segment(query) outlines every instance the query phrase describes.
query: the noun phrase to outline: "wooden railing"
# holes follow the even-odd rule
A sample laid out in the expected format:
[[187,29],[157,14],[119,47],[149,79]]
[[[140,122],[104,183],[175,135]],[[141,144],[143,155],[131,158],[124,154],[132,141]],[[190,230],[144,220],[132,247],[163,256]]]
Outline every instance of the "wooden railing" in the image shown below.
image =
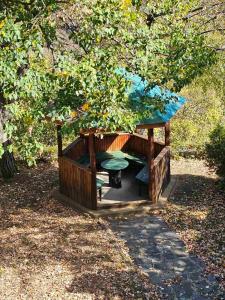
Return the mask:
[[[81,156],[89,153],[88,148],[88,136],[84,136],[77,139],[62,152],[62,156],[59,159],[59,171],[60,189],[61,193],[69,197],[73,202],[78,203],[87,208],[93,209],[97,209],[96,175],[94,171],[92,172],[90,168],[84,166],[76,162]],[[148,159],[149,145],[147,137],[141,136],[136,134],[132,135],[127,133],[123,134],[105,134],[102,139],[99,137],[95,137],[95,152],[122,150],[126,152],[134,152],[138,154],[143,155]],[[152,188],[151,197],[152,202],[156,203],[161,193],[170,179],[170,152],[169,147],[165,147],[165,145],[159,142],[154,142],[154,156],[155,158],[150,177],[150,184]]]
[[127,144],[130,138],[130,134],[126,133],[123,133],[119,134],[108,134],[104,135],[101,139],[101,136],[97,137],[95,137],[95,152],[99,152],[114,151],[121,150],[126,147]]
[[153,180],[153,187],[154,191],[153,195],[154,199],[151,200],[155,203],[158,199],[160,195],[164,190],[167,184],[169,183],[170,179],[170,148],[168,147],[164,147],[155,159],[154,161],[152,173],[151,180]]
[[90,169],[83,166],[64,156],[65,157],[59,157],[59,172],[60,192],[69,197],[73,201],[80,204],[85,207],[92,209],[96,209],[97,205],[96,192],[96,184],[95,187],[95,192],[93,192],[93,186],[92,181],[93,177]]
[[[115,151],[120,150],[130,152],[128,151],[143,155],[147,158],[148,154],[148,141],[147,137],[140,135],[134,134],[136,135],[131,135],[127,133],[123,133],[121,134],[107,134],[103,136],[103,138],[99,137],[95,137],[95,152]],[[86,136],[83,138],[78,138],[66,148],[63,151],[63,155],[73,160],[77,160],[83,155],[88,154],[88,137]],[[154,142],[154,157],[156,158],[161,151],[165,145],[159,142]]]
[[65,156],[73,160],[78,160],[81,156],[86,154],[88,153],[88,149],[87,142],[85,139],[81,138],[77,138],[76,140],[63,150],[63,156]]
[[136,135],[131,135],[129,140],[128,142],[122,150],[129,152],[129,151],[146,156],[147,159],[148,151],[148,141],[146,137],[144,136],[139,135],[135,134]]

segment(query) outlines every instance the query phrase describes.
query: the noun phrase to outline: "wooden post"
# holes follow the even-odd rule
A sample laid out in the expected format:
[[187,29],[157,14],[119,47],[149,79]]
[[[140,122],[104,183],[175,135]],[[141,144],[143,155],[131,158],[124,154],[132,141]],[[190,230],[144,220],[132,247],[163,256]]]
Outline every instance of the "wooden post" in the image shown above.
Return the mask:
[[149,129],[148,130],[148,156],[149,174],[149,196],[150,200],[154,203],[156,203],[155,187],[155,182],[154,165],[154,133],[153,128]]
[[165,146],[170,146],[170,122],[167,122],[165,125]]
[[89,149],[90,163],[92,175],[91,185],[91,189],[92,209],[96,210],[97,208],[97,197],[96,180],[96,163],[95,146],[95,137],[94,133],[90,133],[89,136]]
[[61,157],[62,155],[62,139],[61,126],[59,125],[57,125],[57,136],[58,152],[58,157]]
[[[167,122],[165,125],[165,146],[170,146],[170,122]],[[168,167],[167,171],[167,175],[166,178],[167,176],[166,180],[168,184],[170,182],[171,174],[170,159],[170,152],[169,155],[168,164],[167,169]]]

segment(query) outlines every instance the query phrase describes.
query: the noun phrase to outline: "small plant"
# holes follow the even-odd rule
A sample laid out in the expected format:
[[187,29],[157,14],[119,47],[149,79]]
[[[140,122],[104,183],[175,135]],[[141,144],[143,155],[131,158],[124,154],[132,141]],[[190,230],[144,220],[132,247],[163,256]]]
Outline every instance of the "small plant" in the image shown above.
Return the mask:
[[225,124],[221,125],[219,125],[214,129],[210,135],[210,141],[206,146],[206,150],[207,160],[210,167],[215,170],[217,174],[221,176],[224,183],[225,183]]

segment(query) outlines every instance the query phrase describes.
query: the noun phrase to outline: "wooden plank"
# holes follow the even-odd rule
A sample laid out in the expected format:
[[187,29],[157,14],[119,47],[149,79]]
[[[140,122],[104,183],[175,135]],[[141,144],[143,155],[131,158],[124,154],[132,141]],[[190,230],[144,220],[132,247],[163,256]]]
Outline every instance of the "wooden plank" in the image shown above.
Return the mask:
[[86,154],[87,154],[88,149],[87,144],[87,142],[85,138],[77,138],[76,140],[63,150],[63,155],[70,158],[74,160],[77,160],[82,156]]
[[122,134],[118,134],[117,133],[113,134],[107,134],[103,135],[103,138],[97,137],[96,138],[96,152],[100,152],[113,151],[122,150],[129,140],[130,136],[131,135],[126,133]]
[[154,203],[156,203],[155,190],[155,186],[154,161],[154,132],[153,128],[149,129],[148,130],[148,157],[149,175],[149,196],[150,200]]
[[170,146],[170,122],[167,122],[165,126],[165,144],[166,146]]
[[143,155],[147,157],[148,155],[148,142],[147,138],[134,134],[136,135],[131,135],[131,136],[128,143],[127,144],[124,150],[128,152],[135,152],[135,153]]
[[59,172],[60,192],[68,197],[73,201],[80,204],[85,207],[93,209],[91,184],[92,180],[92,174],[91,170],[83,167],[82,168],[77,164],[70,159],[64,156],[59,158]]
[[169,182],[170,162],[170,151],[169,147],[165,147],[160,153],[154,161],[153,170],[154,168],[155,180],[155,194],[156,200],[158,199],[160,195],[164,190],[168,184]]
[[137,125],[136,128],[139,129],[150,129],[164,127],[165,125],[165,123],[157,123],[155,124],[149,124]]

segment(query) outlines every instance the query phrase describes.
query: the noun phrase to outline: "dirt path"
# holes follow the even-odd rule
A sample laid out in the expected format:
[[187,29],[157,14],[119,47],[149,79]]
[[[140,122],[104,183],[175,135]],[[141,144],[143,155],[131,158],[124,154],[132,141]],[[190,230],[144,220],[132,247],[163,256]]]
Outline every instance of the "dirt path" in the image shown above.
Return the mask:
[[163,219],[157,216],[144,216],[134,217],[136,216],[121,220],[111,220],[111,224],[114,231],[125,241],[129,248],[131,256],[133,257],[135,262],[149,277],[152,282],[157,285],[163,294],[163,299],[180,300],[195,300],[200,299],[204,300],[219,299],[224,299],[225,295],[220,287],[214,275],[205,276],[205,266],[202,260],[194,255],[187,252],[184,244],[175,232],[171,231]]
[[204,161],[186,159],[182,159],[178,161],[172,161],[172,174],[176,179],[177,183],[166,208],[160,211],[155,212],[155,216],[120,218],[111,220],[112,227],[117,234],[127,243],[131,255],[135,261],[149,276],[152,282],[160,287],[165,299],[225,299],[225,291],[221,288],[224,286],[225,270],[225,192],[219,190],[217,183],[217,177],[209,171]]

